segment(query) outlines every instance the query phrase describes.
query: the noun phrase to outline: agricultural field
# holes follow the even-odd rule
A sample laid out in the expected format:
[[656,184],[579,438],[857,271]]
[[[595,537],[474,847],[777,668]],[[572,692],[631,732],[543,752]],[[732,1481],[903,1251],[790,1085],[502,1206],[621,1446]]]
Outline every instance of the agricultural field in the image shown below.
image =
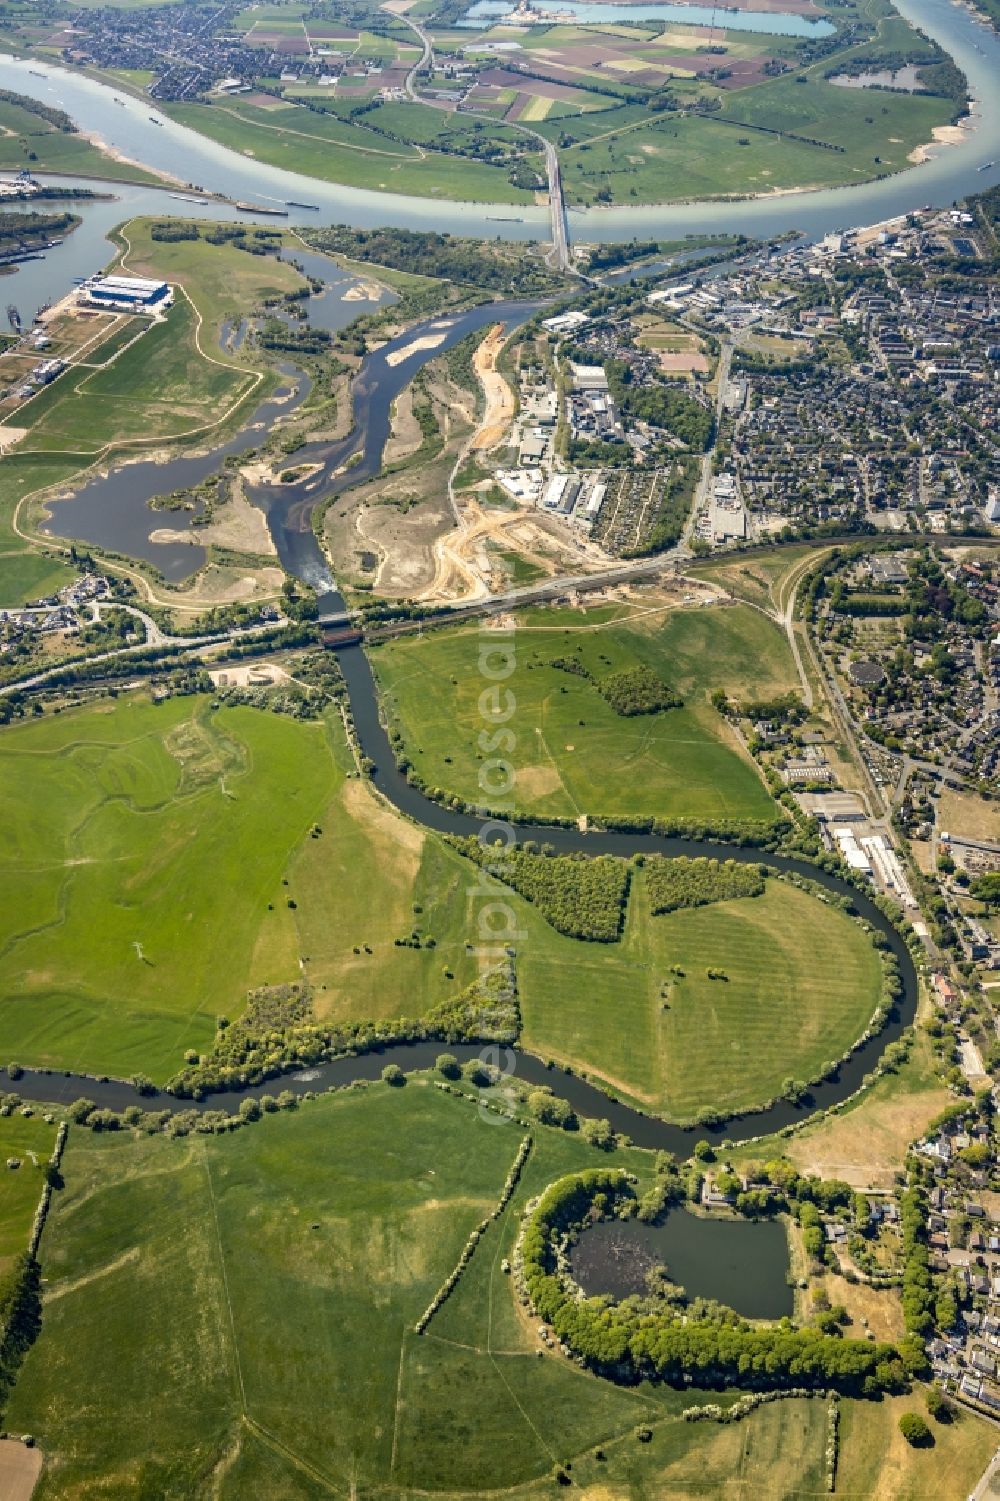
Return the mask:
[[[797,684],[783,635],[758,612],[740,607],[724,611],[636,610],[632,617],[618,606],[578,610],[529,611],[518,617],[515,673],[505,682],[517,701],[517,712],[510,725],[517,742],[508,755],[517,772],[513,798],[518,811],[571,818],[631,815],[701,821],[770,820],[775,807],[752,765],[731,739],[708,698],[717,687],[736,694],[784,692]],[[478,702],[484,683],[477,666],[480,631],[460,628],[378,646],[371,655],[392,726],[401,733],[405,752],[424,781],[476,803],[482,800],[477,777],[483,756],[475,740],[484,724]],[[643,662],[661,675],[683,699],[683,706],[663,713],[625,718],[616,713],[588,679],[551,665],[571,654],[597,677]]]
[[[461,1281],[422,1337],[412,1326],[455,1263],[470,1228],[493,1208],[522,1136],[519,1127],[485,1124],[473,1108],[414,1077],[402,1090],[381,1085],[311,1101],[232,1135],[167,1139],[73,1131],[63,1162],[66,1186],[56,1197],[44,1237],[45,1298],[42,1334],[23,1367],[5,1418],[12,1430],[33,1433],[46,1459],[37,1500],[152,1495],[171,1501],[245,1497],[313,1498],[343,1489],[461,1495],[512,1487],[526,1497],[551,1495],[553,1464],[571,1464],[575,1483],[589,1493],[673,1497],[797,1498],[822,1492],[827,1404],[808,1400],[777,1402],[730,1426],[684,1422],[681,1409],[732,1396],[689,1388],[615,1387],[538,1348],[499,1265],[511,1252],[522,1204],[561,1174],[608,1160],[576,1137],[541,1126],[511,1204],[484,1235]],[[933,1451],[907,1451],[895,1428],[896,1403],[843,1402],[840,1495],[965,1494],[994,1447],[989,1426],[965,1414]],[[648,1174],[651,1154],[618,1151],[614,1164]],[[892,1491],[865,1488],[892,1476]]]
[[[173,699],[157,705],[136,694],[115,702],[8,729],[0,737],[6,919],[0,932],[0,1054],[27,1064],[166,1078],[178,1070],[185,1050],[209,1048],[218,1015],[236,1017],[254,985],[305,980],[318,1017],[338,1022],[421,1014],[469,985],[478,972],[473,944],[478,916],[471,865],[458,852],[380,805],[353,770],[338,720],[304,723],[246,708],[212,709],[205,697]],[[689,1117],[712,1097],[727,1111],[758,1103],[839,1053],[863,1030],[877,999],[878,967],[868,942],[846,918],[783,883],[770,882],[765,895],[651,918],[639,870],[620,943],[591,943],[560,935],[532,903],[510,894],[518,925],[518,982],[525,1046],[594,1073],[633,1099],[673,1117]],[[796,955],[796,937],[808,925],[824,959],[817,966]],[[754,1040],[777,1026],[782,1041],[761,1049]],[[726,982],[706,978],[713,966],[725,968]],[[253,878],[221,879],[246,865]]]
[[[488,14],[479,25],[461,22],[461,9],[420,0],[392,13],[368,3],[328,18],[301,5],[249,7],[235,16],[220,16],[205,45],[220,44],[219,72],[236,45],[248,91],[237,94],[207,86],[197,96],[163,94],[160,102],[169,115],[245,156],[335,183],[452,201],[530,204],[545,181],[534,131],[557,145],[569,204],[664,202],[847,184],[901,170],[964,107],[961,79],[942,54],[883,0],[844,0],[829,11],[817,4],[791,4],[802,34],[788,34],[779,5],[773,31],[730,25],[651,19],[646,24],[563,21],[510,25]],[[43,138],[44,158],[27,126],[14,119],[4,148],[16,166],[35,158],[56,169],[96,150],[76,137]],[[907,59],[915,87],[870,93],[832,83],[889,54]],[[52,31],[47,10],[28,2],[11,20],[17,44],[57,57],[68,37]],[[117,67],[109,20],[98,10],[92,29],[104,77],[141,92],[151,84],[149,67]],[[420,101],[405,97],[422,49],[408,10],[430,35],[432,62],[415,81]],[[119,162],[116,172],[135,176],[135,169]],[[130,60],[149,62],[142,47]]]
[[589,1072],[646,1109],[687,1122],[708,1106],[730,1114],[762,1103],[780,1091],[784,1079],[810,1077],[845,1050],[866,1028],[879,998],[880,972],[878,957],[864,933],[844,915],[781,881],[768,881],[765,894],[651,917],[644,870],[634,878],[621,944],[582,944],[548,930],[528,933],[519,946],[518,968],[525,1045],[538,1054]]

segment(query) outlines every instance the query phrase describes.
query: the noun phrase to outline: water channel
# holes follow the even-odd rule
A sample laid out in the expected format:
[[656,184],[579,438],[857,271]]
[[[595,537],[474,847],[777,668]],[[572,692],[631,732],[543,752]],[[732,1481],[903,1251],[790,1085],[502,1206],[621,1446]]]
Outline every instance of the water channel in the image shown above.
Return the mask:
[[[664,3],[660,0],[646,0],[636,4],[603,3],[599,0],[580,0],[579,4],[565,0],[532,0],[532,9],[563,24],[568,21],[575,25],[632,23],[642,25],[657,21],[763,34],[799,37],[823,37],[834,33],[833,24],[821,18],[810,18],[793,12],[740,10],[719,6]],[[484,22],[492,24],[510,15],[516,7],[507,0],[478,0],[456,24],[460,28],[482,30]]]

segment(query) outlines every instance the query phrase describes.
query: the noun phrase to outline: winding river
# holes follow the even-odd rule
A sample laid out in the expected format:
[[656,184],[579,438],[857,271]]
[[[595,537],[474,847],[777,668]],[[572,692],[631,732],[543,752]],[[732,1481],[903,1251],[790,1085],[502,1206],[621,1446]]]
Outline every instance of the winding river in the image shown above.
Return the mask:
[[[576,237],[608,241],[635,234],[668,237],[725,229],[765,236],[793,227],[817,236],[836,226],[871,222],[928,202],[945,203],[1000,179],[1000,168],[976,172],[985,157],[1000,157],[1000,41],[964,9],[940,0],[897,0],[904,14],[941,42],[967,73],[978,101],[977,129],[970,139],[915,170],[853,188],[740,202],[599,211],[570,215]],[[0,84],[64,106],[84,126],[153,165],[202,182],[206,188],[256,199],[296,197],[320,203],[320,213],[302,222],[389,223],[526,239],[545,233],[545,210],[527,209],[523,224],[497,223],[484,205],[450,205],[335,187],[255,164],[169,121],[153,127],[145,106],[134,100],[113,109],[111,90],[87,78],[45,66],[0,59]],[[627,857],[650,852],[754,861],[810,878],[837,896],[849,896],[858,912],[884,935],[901,968],[904,993],[886,1028],[853,1053],[834,1079],[816,1086],[801,1106],[782,1101],[761,1112],[737,1115],[717,1129],[683,1128],[634,1110],[582,1077],[552,1069],[528,1052],[510,1049],[517,1076],[530,1084],[548,1084],[582,1115],[604,1117],[640,1146],[689,1155],[695,1136],[715,1141],[770,1134],[847,1099],[914,1018],[917,1000],[916,968],[902,938],[865,893],[803,860],[703,841],[532,826],[517,830],[520,839],[543,837],[558,850]],[[298,485],[259,487],[252,496],[264,510],[282,561],[288,570],[319,588],[325,612],[344,609],[310,524],[314,504],[377,473],[390,424],[392,401],[427,361],[493,320],[513,325],[532,314],[534,303],[498,303],[444,315],[407,332],[365,359],[353,384],[355,426],[342,441],[308,445],[288,461],[318,463],[319,469]],[[374,785],[403,815],[438,833],[479,834],[481,821],[428,800],[399,773],[380,717],[377,689],[365,650],[355,646],[338,651],[362,751],[374,763]],[[28,285],[41,299],[61,294],[73,275],[96,269],[107,259],[106,231],[130,213],[169,211],[163,190],[109,185],[117,201],[81,205],[85,225],[45,262],[29,263],[9,284],[16,300]],[[190,483],[196,471],[176,467],[197,463],[201,478],[237,447],[224,446],[211,455],[127,468],[91,482],[62,509],[61,531],[87,538],[79,519],[112,503],[144,511],[146,499]],[[235,1109],[241,1098],[287,1087],[297,1094],[379,1077],[386,1053],[344,1058],[238,1093],[213,1095],[195,1107]],[[47,1072],[26,1072],[15,1087],[24,1098],[67,1102],[82,1094],[117,1110],[140,1100],[128,1083]],[[429,1068],[442,1045],[422,1042],[394,1046],[390,1056],[406,1070]],[[189,200],[173,211],[196,217],[235,217],[233,208]],[[140,1101],[147,1108],[187,1109],[191,1103],[159,1092]],[[197,549],[184,547],[169,566],[186,569]],[[480,1047],[469,1045],[449,1048],[463,1061],[480,1055]]]
[[[782,1100],[763,1111],[734,1115],[718,1128],[676,1126],[631,1108],[583,1077],[553,1068],[521,1049],[500,1050],[512,1058],[516,1077],[529,1084],[547,1084],[581,1115],[603,1117],[641,1147],[666,1150],[688,1157],[696,1138],[715,1142],[773,1133],[845,1100],[859,1088],[889,1043],[899,1038],[915,1017],[918,989],[915,967],[904,940],[866,893],[804,860],[749,848],[647,834],[592,831],[534,826],[517,827],[518,840],[543,838],[558,851],[628,857],[642,853],[762,862],[776,871],[803,875],[837,896],[848,896],[859,914],[883,934],[900,967],[904,992],[886,1027],[852,1053],[834,1078],[813,1086],[806,1101],[798,1106]],[[446,808],[426,798],[399,773],[379,712],[378,694],[368,657],[360,646],[338,650],[361,750],[374,763],[373,784],[402,814],[437,833],[480,835],[483,820]],[[235,1110],[244,1094],[256,1096],[286,1087],[299,1094],[378,1077],[388,1054],[407,1071],[430,1068],[442,1045],[435,1042],[402,1043],[380,1052],[343,1058],[245,1091],[215,1094],[195,1106]],[[83,1094],[114,1110],[139,1101],[134,1089],[123,1081],[98,1081],[69,1074],[26,1072],[16,1088],[26,1098],[67,1102]],[[299,561],[303,576],[325,567],[311,530],[300,533]],[[192,1104],[159,1092],[142,1101],[146,1108],[178,1110]],[[457,1045],[448,1047],[462,1062],[483,1055],[479,1045]],[[323,603],[332,611],[343,603],[332,590]],[[305,556],[310,538],[317,555],[311,566]]]
[[[762,1112],[735,1115],[718,1128],[683,1128],[630,1108],[584,1078],[552,1069],[529,1053],[512,1048],[516,1076],[531,1084],[548,1084],[582,1115],[606,1118],[638,1145],[688,1156],[697,1137],[714,1141],[773,1133],[854,1094],[883,1052],[914,1020],[917,998],[917,974],[904,940],[866,893],[804,860],[747,848],[647,834],[591,831],[530,825],[516,829],[519,841],[542,837],[558,851],[630,857],[643,852],[765,862],[773,870],[805,876],[836,896],[848,896],[861,916],[883,933],[900,966],[904,994],[884,1030],[852,1053],[834,1078],[814,1087],[804,1105],[781,1101]],[[476,329],[496,320],[512,325],[527,318],[538,304],[498,302],[435,318],[408,330],[363,361],[353,385],[354,423],[350,434],[335,444],[311,444],[288,457],[287,463],[318,462],[321,469],[300,484],[260,486],[252,496],[264,509],[284,567],[318,589],[324,614],[338,614],[345,609],[311,525],[311,513],[318,500],[377,473],[390,426],[392,400],[426,363]],[[379,710],[378,691],[367,654],[358,646],[338,650],[361,751],[373,764],[373,784],[404,816],[439,834],[480,835],[483,820],[430,801],[399,772]],[[195,464],[201,478],[243,439],[243,433],[212,455],[130,466],[94,480],[81,490],[89,515],[99,518],[109,506],[131,506],[134,514],[148,518],[143,496],[172,490]],[[132,1087],[121,1081],[97,1081],[67,1074],[27,1072],[16,1087],[26,1098],[69,1101],[83,1094],[116,1110],[138,1100]],[[347,1058],[243,1092],[256,1095],[286,1086],[299,1093],[378,1076],[386,1057],[375,1054]],[[442,1045],[422,1042],[393,1046],[391,1056],[406,1070],[429,1068]],[[236,1108],[243,1093],[215,1094],[196,1108]],[[146,1108],[186,1108],[190,1104],[161,1093],[145,1099]],[[450,1048],[463,1061],[481,1055],[479,1046]],[[56,509],[71,516],[74,501]],[[66,535],[81,534],[66,524]]]

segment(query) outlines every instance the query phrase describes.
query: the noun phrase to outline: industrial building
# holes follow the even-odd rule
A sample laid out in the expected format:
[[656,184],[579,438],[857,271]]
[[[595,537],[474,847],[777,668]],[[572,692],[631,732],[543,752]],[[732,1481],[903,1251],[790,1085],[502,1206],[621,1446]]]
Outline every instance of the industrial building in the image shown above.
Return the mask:
[[81,288],[81,299],[93,305],[105,307],[118,311],[144,311],[161,310],[170,304],[171,298],[171,289],[165,281],[128,276],[111,275],[92,279]]

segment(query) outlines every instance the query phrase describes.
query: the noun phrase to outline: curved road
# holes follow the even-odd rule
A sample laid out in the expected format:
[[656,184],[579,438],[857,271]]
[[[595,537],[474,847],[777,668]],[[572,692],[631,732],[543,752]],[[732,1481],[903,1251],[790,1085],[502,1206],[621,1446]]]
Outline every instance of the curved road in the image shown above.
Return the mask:
[[[542,148],[547,172],[552,248],[549,258],[551,263],[560,270],[570,273],[574,268],[569,249],[566,213],[558,155],[554,145],[537,132],[518,122],[509,121],[506,125],[535,139]],[[436,99],[431,95],[423,95],[416,89],[416,80],[420,70],[432,70],[434,57],[432,40],[417,21],[405,14],[400,13],[395,18],[403,21],[415,34],[422,44],[422,54],[406,76],[404,90],[409,100],[448,112],[455,113],[452,103]],[[464,111],[476,117],[493,120],[493,117],[477,111]]]

